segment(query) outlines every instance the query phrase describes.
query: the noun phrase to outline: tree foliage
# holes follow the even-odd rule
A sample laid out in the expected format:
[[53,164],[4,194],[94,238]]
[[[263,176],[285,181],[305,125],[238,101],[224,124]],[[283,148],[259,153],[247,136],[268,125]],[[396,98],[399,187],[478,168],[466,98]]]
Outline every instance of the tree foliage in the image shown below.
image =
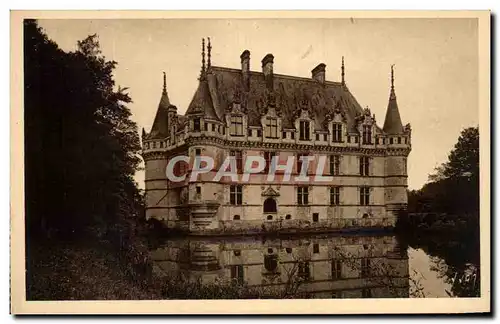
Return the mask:
[[408,212],[436,212],[454,214],[465,214],[478,213],[479,209],[479,131],[477,127],[471,127],[463,130],[457,142],[448,157],[448,161],[444,163],[436,169],[436,173],[429,177],[430,181],[419,190],[409,191]]
[[63,52],[43,31],[34,20],[26,20],[24,25],[25,133],[25,154],[26,216],[28,236],[48,232],[74,236],[82,232],[90,226],[108,227],[121,222],[124,218],[136,216],[142,203],[140,193],[133,178],[140,161],[138,155],[140,144],[136,124],[130,119],[131,113],[126,104],[132,102],[125,88],[116,87],[112,74],[118,63],[106,59],[101,53],[97,35],[92,35],[79,42],[75,52]]
[[429,254],[443,260],[445,264],[437,264],[436,271],[452,285],[450,294],[454,296],[467,297],[480,295],[479,228],[479,131],[477,127],[463,129],[454,148],[450,153],[446,162],[436,169],[436,173],[430,176],[428,182],[419,190],[410,191],[408,197],[408,207],[409,217],[403,217],[406,221],[401,222],[400,230],[404,231],[404,236],[413,248],[421,248]]

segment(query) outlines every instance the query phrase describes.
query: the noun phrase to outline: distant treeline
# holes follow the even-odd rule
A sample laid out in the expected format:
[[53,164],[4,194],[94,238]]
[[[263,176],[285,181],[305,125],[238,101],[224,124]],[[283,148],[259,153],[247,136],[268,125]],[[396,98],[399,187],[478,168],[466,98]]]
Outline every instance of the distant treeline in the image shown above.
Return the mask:
[[463,130],[454,148],[450,153],[448,157],[448,161],[436,169],[436,173],[429,176],[429,181],[420,190],[413,190],[408,192],[408,213],[424,213],[456,215],[477,215],[479,211],[479,131],[477,127],[471,127]]

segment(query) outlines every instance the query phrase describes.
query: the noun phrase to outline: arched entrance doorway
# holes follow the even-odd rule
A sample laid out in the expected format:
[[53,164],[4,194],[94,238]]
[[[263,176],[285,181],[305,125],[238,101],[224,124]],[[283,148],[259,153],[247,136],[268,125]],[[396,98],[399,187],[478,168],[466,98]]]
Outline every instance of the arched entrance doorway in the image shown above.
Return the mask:
[[266,213],[277,213],[277,205],[276,201],[272,198],[268,198],[264,201],[263,208],[263,212]]

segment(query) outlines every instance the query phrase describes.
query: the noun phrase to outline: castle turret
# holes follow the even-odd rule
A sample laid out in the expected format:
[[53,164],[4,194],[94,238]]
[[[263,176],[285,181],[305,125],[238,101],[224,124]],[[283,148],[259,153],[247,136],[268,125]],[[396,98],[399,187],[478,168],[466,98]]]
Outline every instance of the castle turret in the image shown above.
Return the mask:
[[159,105],[158,106],[156,114],[150,134],[149,133],[149,138],[164,138],[169,136],[169,131],[168,114],[168,110],[171,105],[166,88],[166,76],[163,72],[163,89]]
[[166,86],[166,75],[163,71],[163,84],[161,97],[150,133],[148,134],[143,130],[143,158],[145,162],[146,219],[154,218],[167,220],[169,216],[167,207],[171,202],[169,197],[167,197],[166,174],[167,159],[159,158],[164,156],[168,143],[176,141],[174,135],[177,125],[177,108],[173,105],[170,102]]
[[396,222],[399,212],[406,209],[407,205],[407,157],[411,150],[409,125],[403,127],[395,93],[394,82],[394,69],[391,65],[391,86],[389,100],[383,130],[386,136],[387,152],[385,164],[385,200],[386,212],[389,221],[393,224]]

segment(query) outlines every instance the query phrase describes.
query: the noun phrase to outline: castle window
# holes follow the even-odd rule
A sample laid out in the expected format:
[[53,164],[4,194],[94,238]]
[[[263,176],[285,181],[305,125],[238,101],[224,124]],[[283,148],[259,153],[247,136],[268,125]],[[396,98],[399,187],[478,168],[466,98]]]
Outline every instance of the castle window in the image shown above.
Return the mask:
[[[303,162],[301,158],[304,157],[308,156],[308,154],[306,153],[299,153],[301,154],[297,154],[297,162],[296,160],[297,168],[297,173],[301,173],[302,169]],[[307,170],[305,170],[306,172],[307,174]]]
[[323,137],[323,141],[327,141],[327,134],[324,134]]
[[206,121],[204,124],[204,131],[208,131],[208,125],[209,125]]
[[369,277],[370,271],[370,259],[366,258],[362,259],[361,260],[361,277],[364,278]]
[[330,205],[335,206],[340,204],[340,187],[336,186],[338,187],[331,187],[330,190]]
[[318,254],[319,252],[319,244],[313,244],[313,253]]
[[272,215],[268,215],[267,218],[268,221],[273,220],[273,216]]
[[263,130],[259,129],[257,131],[257,137],[262,137],[262,131]]
[[240,185],[231,185],[230,188],[230,204],[233,205],[242,205],[242,186]]
[[273,152],[266,151],[265,153],[264,151],[265,167],[264,172],[268,172],[270,169],[272,161],[272,159],[276,154],[277,153]]
[[339,175],[340,173],[340,156],[336,155],[332,155],[331,157],[330,155],[330,174],[333,175]]
[[398,137],[398,144],[401,144],[401,137]]
[[369,125],[364,125],[363,128],[363,144],[368,145],[372,144],[372,127]]
[[394,144],[394,140],[391,136],[390,140],[390,144]]
[[153,146],[153,149],[156,149],[156,142],[152,142]]
[[310,279],[310,269],[309,262],[299,262],[298,267],[298,276],[304,280],[306,280],[306,281]]
[[406,137],[404,137],[404,144],[407,144],[408,142],[408,138]]
[[286,220],[290,220],[291,219],[291,215],[289,214],[287,214],[285,218]]
[[319,141],[320,139],[320,134],[316,133],[316,141]]
[[354,141],[355,143],[359,143],[359,140],[358,136],[354,136]]
[[196,186],[196,193],[197,195],[201,195],[201,187],[200,186]]
[[293,248],[287,248],[285,249],[288,254],[291,254],[293,250],[291,249]]
[[333,142],[342,142],[342,124],[338,123],[334,123],[333,125],[333,129],[332,138]]
[[363,290],[362,288],[362,298],[371,298],[372,296],[371,291],[372,290],[368,288],[364,288]]
[[370,204],[370,188],[368,187],[361,187],[360,190],[360,205],[361,205],[365,206]]
[[267,118],[266,123],[266,127],[265,132],[266,132],[265,136],[268,138],[278,138],[277,121],[277,119],[275,118]]
[[241,250],[234,250],[233,252],[234,256],[241,256]]
[[233,218],[233,220],[240,220],[240,215],[234,215]]
[[216,125],[214,124],[212,124],[212,132],[215,132],[216,128]]
[[230,156],[233,156],[236,162],[236,169],[237,173],[242,173],[242,152],[240,151],[230,151]]
[[272,198],[270,197],[266,199],[263,204],[263,212],[266,213],[276,213],[277,211],[277,206],[276,201]]
[[313,222],[318,222],[319,220],[319,214],[317,213],[313,213]]
[[308,187],[298,187],[297,190],[297,201],[298,205],[307,205],[308,203],[308,196],[309,192],[308,191]]
[[361,176],[368,176],[369,174],[369,170],[370,158],[366,156],[362,156],[360,157],[359,158],[359,172]]
[[[264,258],[264,266],[267,271],[273,273],[277,271],[278,265],[278,256],[276,255],[265,255]],[[268,249],[271,251],[268,253],[273,253],[273,251],[272,249]]]
[[331,270],[332,274],[332,279],[334,280],[341,279],[342,277],[342,262],[339,260],[332,260],[332,264],[331,262],[332,268]]
[[284,130],[282,133],[282,138],[285,139],[286,139],[287,135],[286,137],[286,133]]
[[243,265],[231,265],[231,279],[236,281],[239,284],[243,284],[244,278]]
[[310,122],[308,121],[300,121],[299,135],[299,139],[302,140],[310,140]]
[[291,132],[291,138],[292,140],[295,139],[295,132]]
[[252,137],[252,129],[248,129],[247,134],[249,137]]
[[164,143],[162,142],[160,142],[160,148],[163,148],[164,147]]
[[193,131],[198,132],[201,130],[200,122],[200,118],[195,118],[193,121]]
[[231,136],[243,136],[243,117],[241,116],[231,116],[231,120],[230,133]]
[[197,149],[199,148],[195,149],[195,156],[201,156],[201,149]]

